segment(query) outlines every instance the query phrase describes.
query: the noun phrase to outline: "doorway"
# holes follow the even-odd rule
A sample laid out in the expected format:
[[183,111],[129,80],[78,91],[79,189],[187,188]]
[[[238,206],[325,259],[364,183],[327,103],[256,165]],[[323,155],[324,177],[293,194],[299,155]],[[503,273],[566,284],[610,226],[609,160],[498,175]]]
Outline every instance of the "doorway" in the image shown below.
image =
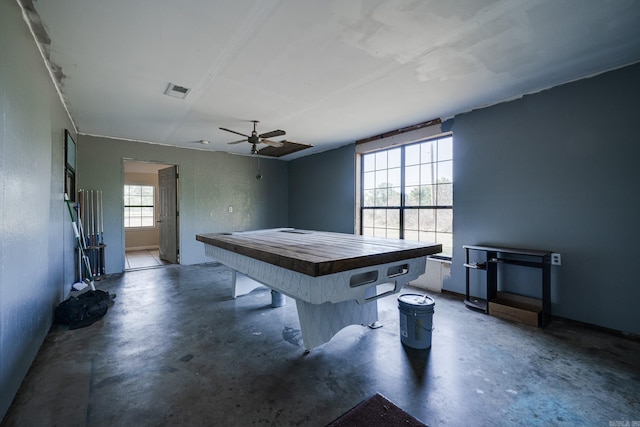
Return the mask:
[[177,165],[129,160],[124,160],[124,200],[123,204],[124,214],[123,232],[124,236],[124,271],[161,267],[166,265],[179,263],[178,200],[177,194],[178,182]]

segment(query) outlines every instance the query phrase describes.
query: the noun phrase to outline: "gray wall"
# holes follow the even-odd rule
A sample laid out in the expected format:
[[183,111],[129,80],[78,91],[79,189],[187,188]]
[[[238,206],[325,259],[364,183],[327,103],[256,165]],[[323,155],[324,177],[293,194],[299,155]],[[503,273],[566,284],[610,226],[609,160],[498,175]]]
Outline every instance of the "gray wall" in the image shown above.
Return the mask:
[[[103,190],[106,269],[107,274],[122,272],[124,267],[123,197],[124,175],[124,159],[177,164],[179,169],[179,239],[182,264],[192,264],[211,261],[205,257],[203,244],[195,240],[195,235],[200,233],[233,231],[288,226],[288,183],[286,162],[264,158],[259,161],[254,157],[233,155],[225,153],[170,147],[161,145],[110,139],[83,135],[78,136],[78,186],[87,190]],[[261,180],[256,179],[258,165],[263,176]],[[228,212],[229,205],[233,207],[233,213]]]
[[355,174],[355,146],[351,144],[336,149],[288,162],[289,168],[289,215],[291,226],[302,229],[309,229],[348,233],[354,233]]
[[[640,285],[637,272],[637,243],[640,214],[640,166],[640,138],[635,125],[640,107],[640,64],[565,85],[511,102],[461,115],[444,125],[454,131],[454,256],[451,279],[444,285],[448,289],[464,293],[463,245],[484,243],[509,246],[539,248],[562,253],[562,266],[553,268],[552,298],[553,314],[622,331],[640,334]],[[536,282],[532,269],[527,283]]]
[[[562,254],[562,265],[552,269],[552,300],[554,315],[640,335],[640,285],[637,270],[637,230],[640,217],[640,194],[637,187],[640,182],[640,139],[635,124],[640,107],[640,64],[565,85],[514,101],[460,115],[443,124],[443,131],[454,131],[454,248],[451,277],[444,282],[444,289],[460,293],[465,291],[464,253],[462,244],[488,244],[550,250]],[[290,162],[290,216],[297,227],[351,232],[354,206],[348,204],[353,190],[353,171],[354,151],[352,146]],[[539,269],[512,268],[504,271],[502,289],[539,297]],[[482,297],[481,281],[473,281],[473,291]]]
[[64,129],[73,129],[16,2],[0,1],[0,232],[0,419],[3,417],[32,362],[51,325],[54,307],[67,295],[74,280],[75,264],[73,235],[68,212],[63,201],[64,181]]

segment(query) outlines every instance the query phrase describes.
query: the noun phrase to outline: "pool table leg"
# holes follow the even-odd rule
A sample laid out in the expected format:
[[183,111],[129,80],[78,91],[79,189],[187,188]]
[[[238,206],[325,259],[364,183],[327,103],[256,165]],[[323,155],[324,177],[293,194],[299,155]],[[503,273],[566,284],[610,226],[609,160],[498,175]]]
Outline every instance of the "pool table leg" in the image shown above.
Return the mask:
[[367,326],[375,323],[378,319],[377,301],[372,301],[365,304],[360,304],[352,300],[336,303],[311,304],[300,300],[296,300],[296,304],[299,318],[304,346],[306,352],[329,341],[333,336],[345,327],[351,325],[363,325]]

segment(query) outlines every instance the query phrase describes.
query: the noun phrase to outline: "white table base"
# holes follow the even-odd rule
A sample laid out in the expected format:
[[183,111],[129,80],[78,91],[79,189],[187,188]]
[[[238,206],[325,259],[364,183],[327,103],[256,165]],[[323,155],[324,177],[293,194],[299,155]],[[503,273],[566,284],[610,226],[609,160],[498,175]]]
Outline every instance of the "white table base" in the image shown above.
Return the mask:
[[[233,269],[232,294],[234,298],[263,285],[282,293],[294,299],[296,303],[305,350],[309,350],[327,342],[339,331],[348,325],[371,325],[378,321],[377,298],[397,293],[407,283],[425,272],[426,257],[422,257],[315,277],[310,276],[267,263],[211,245],[205,244],[205,251],[208,256]],[[377,286],[388,285],[381,294],[377,294]]]

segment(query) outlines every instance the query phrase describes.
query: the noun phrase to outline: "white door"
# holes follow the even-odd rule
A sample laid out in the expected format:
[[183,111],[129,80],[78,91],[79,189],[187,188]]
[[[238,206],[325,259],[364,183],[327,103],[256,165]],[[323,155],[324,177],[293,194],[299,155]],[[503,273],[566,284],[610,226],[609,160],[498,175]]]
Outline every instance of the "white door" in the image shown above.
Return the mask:
[[159,193],[159,255],[161,259],[173,263],[178,263],[177,213],[177,175],[176,166],[172,166],[158,171]]

